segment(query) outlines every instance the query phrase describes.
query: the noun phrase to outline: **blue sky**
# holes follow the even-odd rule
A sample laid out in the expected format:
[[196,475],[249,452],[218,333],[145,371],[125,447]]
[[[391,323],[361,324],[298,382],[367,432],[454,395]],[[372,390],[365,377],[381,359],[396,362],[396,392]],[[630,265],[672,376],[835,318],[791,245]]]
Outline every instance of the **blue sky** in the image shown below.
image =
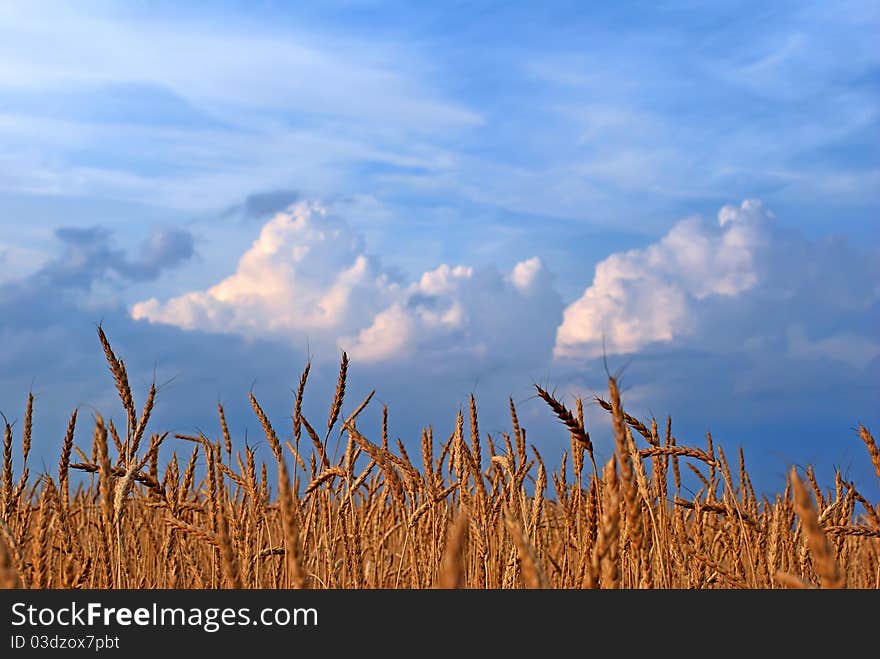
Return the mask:
[[684,441],[698,441],[709,428],[725,445],[743,445],[770,487],[791,462],[834,462],[867,481],[871,469],[852,430],[857,422],[878,424],[880,140],[880,14],[875,3],[541,3],[222,3],[10,2],[0,7],[0,225],[0,409],[13,416],[33,382],[48,436],[76,404],[110,407],[112,393],[93,334],[101,319],[145,388],[153,374],[171,381],[158,419],[178,429],[211,428],[217,397],[230,404],[241,433],[256,429],[246,410],[246,393],[253,384],[283,419],[291,387],[309,353],[321,367],[313,403],[331,386],[340,348],[352,354],[355,391],[377,388],[405,440],[429,423],[445,429],[470,391],[478,393],[490,433],[502,431],[507,395],[521,402],[537,443],[552,454],[565,440],[529,389],[537,381],[568,397],[602,390],[602,350],[623,373],[628,403],[640,414],[674,415]]

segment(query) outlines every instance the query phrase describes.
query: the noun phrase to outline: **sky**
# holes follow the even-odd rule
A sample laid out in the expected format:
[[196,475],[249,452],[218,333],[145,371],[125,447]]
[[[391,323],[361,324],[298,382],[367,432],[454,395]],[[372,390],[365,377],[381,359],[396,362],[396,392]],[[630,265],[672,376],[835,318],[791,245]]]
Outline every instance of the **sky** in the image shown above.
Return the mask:
[[[477,398],[484,433],[508,432],[507,397],[515,400],[532,442],[552,460],[567,447],[567,435],[534,393],[534,383],[553,390],[567,405],[606,390],[608,372],[620,375],[625,406],[638,417],[671,418],[679,444],[701,444],[708,430],[731,456],[742,446],[758,487],[775,492],[791,464],[814,464],[826,480],[839,468],[867,492],[880,491],[856,429],[859,422],[880,430],[880,81],[879,10],[875,2],[822,2],[413,3],[352,1],[319,2],[3,2],[0,15],[0,412],[20,420],[28,390],[37,396],[35,455],[51,466],[73,407],[121,415],[94,330],[100,322],[126,364],[140,402],[153,379],[160,383],[155,428],[217,435],[216,403],[225,404],[237,443],[259,445],[259,427],[246,402],[251,389],[288,434],[292,391],[307,360],[314,365],[305,411],[325,419],[342,349],[351,357],[348,410],[375,388],[363,425],[377,432],[382,404],[388,404],[392,433],[416,447],[423,425],[445,438],[472,392]],[[613,451],[605,413],[592,403],[585,412],[601,457]]]

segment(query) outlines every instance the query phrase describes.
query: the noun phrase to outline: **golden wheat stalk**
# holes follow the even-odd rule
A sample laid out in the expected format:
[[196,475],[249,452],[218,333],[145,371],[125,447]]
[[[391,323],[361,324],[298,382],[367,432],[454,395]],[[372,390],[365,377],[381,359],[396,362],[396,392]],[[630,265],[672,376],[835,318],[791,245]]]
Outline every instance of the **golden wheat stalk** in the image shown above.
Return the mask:
[[798,477],[794,467],[790,475],[794,493],[794,504],[803,525],[806,542],[813,556],[816,571],[820,577],[823,588],[839,588],[844,587],[844,576],[840,571],[832,548],[818,522],[817,514],[812,502],[807,488]]
[[440,570],[434,586],[440,589],[458,589],[466,586],[465,556],[467,541],[467,535],[470,523],[469,516],[466,510],[461,510],[453,526],[447,533],[447,538]]
[[878,480],[880,480],[880,449],[871,434],[865,426],[860,424],[859,427],[859,435],[867,447]]
[[547,578],[536,557],[534,548],[524,534],[522,526],[518,520],[508,513],[504,517],[505,525],[514,542],[518,552],[523,579],[528,589],[545,589],[549,587]]

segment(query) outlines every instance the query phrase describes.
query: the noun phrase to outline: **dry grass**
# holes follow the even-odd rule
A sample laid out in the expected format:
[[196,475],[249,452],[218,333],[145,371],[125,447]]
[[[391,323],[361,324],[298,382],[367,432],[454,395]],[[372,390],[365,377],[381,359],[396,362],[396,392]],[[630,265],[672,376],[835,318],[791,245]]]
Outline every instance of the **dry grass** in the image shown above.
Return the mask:
[[[756,497],[741,450],[735,470],[709,435],[703,447],[678,443],[668,418],[662,438],[655,419],[645,424],[626,412],[615,380],[609,380],[609,401],[596,400],[611,416],[616,451],[599,475],[580,399],[572,411],[543,388],[536,391],[569,433],[570,447],[551,473],[542,455],[528,444],[511,399],[511,432],[495,438],[480,433],[476,400],[472,397],[446,441],[436,442],[431,427],[422,432],[420,466],[413,464],[403,444],[389,446],[386,409],[376,442],[356,421],[372,394],[344,417],[348,358],[343,354],[323,440],[301,411],[310,365],[305,367],[294,400],[290,441],[283,441],[253,394],[249,399],[272,451],[272,465],[258,464],[250,447],[235,452],[222,406],[218,407],[220,438],[178,436],[178,447],[193,441],[195,450],[175,451],[160,470],[159,449],[168,434],[147,432],[157,391],[152,385],[138,414],[125,366],[100,328],[99,336],[126,419],[121,434],[110,418],[95,417],[90,448],[75,447],[76,411],[61,442],[57,481],[49,472],[32,478],[26,465],[33,434],[34,398],[28,395],[20,435],[4,417],[0,497],[0,587],[51,588],[806,588],[818,587],[880,588],[880,511],[837,471],[833,490],[822,492],[813,469],[788,474],[783,491],[770,500]],[[867,427],[858,430],[880,478],[880,453]],[[701,488],[696,494],[683,489],[681,475],[690,471]],[[12,473],[18,445],[21,474]],[[71,469],[84,475],[72,480]]]

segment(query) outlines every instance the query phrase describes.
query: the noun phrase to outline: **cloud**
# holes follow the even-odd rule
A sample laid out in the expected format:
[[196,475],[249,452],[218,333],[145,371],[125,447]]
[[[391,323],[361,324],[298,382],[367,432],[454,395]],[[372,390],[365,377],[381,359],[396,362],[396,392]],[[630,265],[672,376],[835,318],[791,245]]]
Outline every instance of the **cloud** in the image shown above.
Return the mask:
[[172,227],[157,227],[143,244],[137,257],[129,258],[123,250],[113,247],[110,232],[102,227],[62,227],[55,230],[55,236],[64,246],[62,254],[44,265],[36,274],[52,284],[62,287],[88,289],[94,281],[111,273],[122,279],[137,282],[156,280],[163,270],[177,266],[192,257],[194,250],[194,240],[192,234],[183,229]]
[[352,355],[366,361],[399,361],[414,358],[430,366],[452,368],[468,361],[499,366],[504,362],[519,361],[518,367],[525,368],[546,362],[549,357],[553,333],[560,317],[562,303],[552,284],[552,280],[539,258],[534,257],[516,265],[510,273],[504,274],[493,268],[451,267],[445,264],[425,273],[404,291],[403,299],[377,314],[373,322],[352,340],[348,339]]
[[773,214],[758,200],[747,200],[736,206],[723,206],[712,223],[695,216],[678,221],[657,243],[608,256],[596,266],[592,282],[579,298],[565,307],[548,269],[538,256],[523,260],[506,273],[494,267],[440,264],[409,282],[367,250],[365,242],[347,223],[317,202],[299,202],[271,218],[239,260],[235,273],[205,289],[194,290],[163,301],[153,297],[131,306],[133,319],[197,330],[276,340],[331,360],[344,348],[360,363],[407,365],[414,360],[433,373],[461,368],[509,368],[514,355],[520,369],[576,363],[606,355],[675,353],[685,347],[720,355],[747,348],[755,355],[829,361],[852,368],[880,353],[880,344],[870,330],[880,299],[880,274],[870,254],[854,250],[838,238],[814,242],[777,226]]
[[[775,220],[761,202],[750,201],[723,207],[712,222],[693,217],[678,222],[659,240],[642,248],[614,253],[596,265],[591,282],[565,310],[554,348],[555,382],[565,395],[588,395],[605,387],[604,354],[612,372],[622,372],[624,405],[638,418],[672,415],[676,435],[684,442],[698,443],[708,429],[725,447],[741,445],[762,479],[778,480],[791,463],[841,465],[851,478],[870,486],[872,476],[852,426],[858,422],[876,425],[880,382],[880,253],[835,235],[814,239]],[[785,217],[790,227],[799,218]]]
[[[592,17],[571,33],[591,38],[560,39],[555,30],[521,30],[532,21],[511,20],[499,66],[482,67],[473,42],[461,43],[455,30],[425,39],[338,22],[338,15],[287,30],[269,15],[254,16],[247,30],[210,10],[184,16],[171,12],[146,22],[126,11],[65,10],[28,3],[10,11],[0,25],[0,84],[5,90],[0,122],[0,187],[8,191],[115,198],[211,214],[257,189],[296,187],[326,197],[357,192],[402,205],[401,216],[424,215],[441,205],[454,212],[460,232],[477,223],[471,209],[503,218],[531,212],[543,223],[554,217],[619,228],[619,218],[640,218],[626,229],[655,231],[652,219],[680,215],[695,204],[758,193],[782,212],[800,207],[817,223],[835,211],[837,221],[863,224],[878,210],[876,157],[867,145],[876,143],[876,90],[870,78],[877,61],[871,22],[811,9],[785,9],[775,19],[711,21],[698,13],[671,26],[663,11],[644,16],[625,44],[614,38],[626,13]],[[474,25],[492,38],[500,16],[482,17]],[[694,34],[706,46],[699,61],[693,59]],[[53,43],[52,49],[32,49],[32,43]],[[745,30],[752,36],[746,45],[737,37]]]
[[678,222],[662,239],[644,248],[613,254],[597,265],[593,281],[580,298],[565,308],[563,321],[557,332],[554,354],[560,364],[577,364],[604,355],[637,355],[635,361],[650,365],[653,373],[672,370],[684,379],[699,383],[705,376],[697,372],[702,366],[715,370],[716,386],[745,394],[785,384],[794,393],[840,381],[843,374],[867,392],[876,385],[876,378],[868,374],[880,355],[880,343],[876,331],[880,317],[880,268],[876,253],[854,248],[839,236],[810,241],[799,232],[778,227],[771,213],[758,201],[745,201],[739,206],[723,206],[713,224],[694,217]]
[[133,318],[175,325],[185,328],[237,333],[246,336],[279,336],[301,345],[309,344],[322,350],[334,344],[336,336],[357,330],[364,321],[389,302],[397,286],[365,252],[363,241],[342,222],[317,204],[301,203],[275,216],[265,224],[258,237],[240,259],[235,273],[206,290],[190,292],[163,302],[153,299],[135,304],[132,309]]
[[[173,267],[191,258],[194,252],[194,240],[191,233],[183,229],[171,227],[155,229],[143,246],[141,254],[133,269],[138,274],[131,278],[155,279],[163,268]],[[132,265],[130,264],[128,273],[132,273]]]
[[236,333],[246,337],[270,337],[313,350],[320,357],[335,356],[338,347],[349,350],[354,358],[364,362],[400,362],[416,355],[423,364],[433,362],[441,369],[466,361],[500,364],[511,356],[548,358],[553,335],[563,306],[540,259],[534,258],[519,263],[507,275],[494,268],[441,265],[424,273],[409,285],[367,252],[362,238],[320,204],[301,202],[272,217],[240,260],[235,273],[208,289],[189,292],[162,302],[152,297],[131,307],[132,318],[190,329]]
[[289,206],[298,201],[300,196],[297,191],[288,189],[279,189],[255,193],[247,196],[242,209],[246,219],[263,219],[285,209]]
[[774,216],[757,201],[744,201],[740,207],[726,206],[719,211],[717,224],[712,226],[695,217],[680,221],[659,242],[644,248],[611,255],[597,265],[593,282],[579,299],[565,309],[563,324],[558,329],[555,351],[556,357],[599,356],[606,350],[609,354],[634,352],[654,342],[669,342],[676,338],[693,334],[696,330],[695,303],[711,297],[731,297],[739,295],[755,286],[759,277],[756,257],[765,247],[767,226]]
[[12,247],[8,247],[0,245],[0,285],[18,280],[26,273],[32,272],[33,268],[27,268],[27,259],[18,257],[28,255],[19,253]]
[[234,217],[240,217],[245,220],[251,221],[256,220],[264,221],[269,217],[288,208],[300,199],[301,195],[298,191],[286,188],[280,188],[251,193],[246,196],[243,203],[233,204],[220,214],[222,218]]
[[[398,44],[355,40],[335,34],[287,31],[279,35],[278,24],[254,23],[252,29],[242,30],[210,20],[210,11],[196,19],[179,16],[172,20],[143,21],[141,16],[52,6],[54,22],[45,21],[46,7],[21,6],[9,12],[0,25],[0,53],[11,65],[0,67],[0,84],[11,88],[32,89],[85,87],[103,84],[148,83],[166,88],[178,98],[197,107],[209,105],[221,110],[230,106],[249,109],[314,112],[329,109],[337,116],[393,119],[420,131],[429,131],[425,121],[468,126],[480,122],[480,117],[458,104],[437,98],[431,87],[418,79],[419,59]],[[33,39],[50,39],[53,49],[27,48]]]

